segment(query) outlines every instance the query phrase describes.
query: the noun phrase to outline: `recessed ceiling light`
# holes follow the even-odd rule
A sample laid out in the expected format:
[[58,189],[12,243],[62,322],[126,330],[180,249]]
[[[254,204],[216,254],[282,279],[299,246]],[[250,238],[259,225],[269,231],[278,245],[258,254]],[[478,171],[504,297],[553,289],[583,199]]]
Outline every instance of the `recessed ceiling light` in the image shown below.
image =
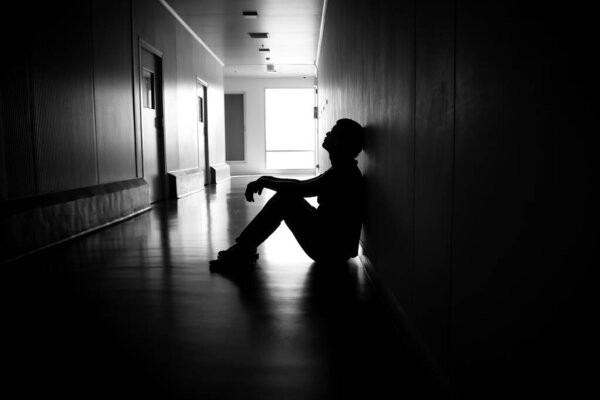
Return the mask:
[[258,14],[257,11],[243,11],[243,17],[247,19],[254,19],[258,18]]
[[269,33],[265,32],[248,32],[248,35],[252,38],[258,39],[261,38],[270,38]]

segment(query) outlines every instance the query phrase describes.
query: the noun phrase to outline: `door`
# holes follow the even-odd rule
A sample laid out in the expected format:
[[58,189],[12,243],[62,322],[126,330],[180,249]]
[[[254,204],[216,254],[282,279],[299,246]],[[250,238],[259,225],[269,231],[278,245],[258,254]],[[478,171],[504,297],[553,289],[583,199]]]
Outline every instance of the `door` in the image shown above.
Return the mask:
[[142,98],[142,145],[143,171],[144,179],[149,183],[151,203],[164,199],[165,188],[163,138],[162,77],[161,58],[142,46],[141,52]]
[[226,146],[226,161],[245,161],[245,139],[244,135],[245,131],[244,116],[244,94],[225,94],[225,124]]
[[207,176],[208,166],[208,161],[207,146],[208,142],[207,138],[206,105],[206,87],[201,83],[197,81],[196,89],[197,113],[198,150],[198,167],[202,172],[203,181],[202,184],[205,185],[209,180]]

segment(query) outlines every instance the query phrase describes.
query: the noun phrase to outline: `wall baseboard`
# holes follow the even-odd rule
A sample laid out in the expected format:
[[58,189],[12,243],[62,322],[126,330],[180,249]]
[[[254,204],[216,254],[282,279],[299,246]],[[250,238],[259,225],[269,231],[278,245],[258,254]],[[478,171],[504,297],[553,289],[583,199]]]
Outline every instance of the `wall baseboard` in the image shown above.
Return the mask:
[[48,244],[13,257],[9,259],[0,259],[0,264],[9,263],[38,252],[77,238],[100,230],[132,218],[151,210],[153,208],[149,205],[148,207],[137,211],[131,214],[108,222],[99,226],[94,227],[57,241]]
[[0,218],[0,241],[3,246],[0,252],[0,263],[8,262],[40,250],[121,221],[151,209],[148,184],[142,177],[129,180],[37,196],[31,198],[14,200],[3,203]]
[[366,273],[367,277],[386,312],[399,338],[409,344],[415,352],[417,358],[421,360],[424,367],[430,371],[437,379],[446,392],[450,393],[450,382],[447,374],[433,355],[423,340],[416,327],[387,284],[384,283],[376,269],[361,244],[359,247],[359,253],[358,257]]

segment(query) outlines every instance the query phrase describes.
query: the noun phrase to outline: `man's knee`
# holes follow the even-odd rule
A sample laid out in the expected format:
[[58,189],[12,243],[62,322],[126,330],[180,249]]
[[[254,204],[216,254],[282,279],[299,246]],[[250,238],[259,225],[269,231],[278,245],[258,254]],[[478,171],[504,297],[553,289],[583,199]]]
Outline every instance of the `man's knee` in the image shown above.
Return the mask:
[[291,193],[281,192],[277,192],[271,199],[273,202],[285,205],[290,205],[294,204],[299,203],[303,201],[303,197]]
[[291,214],[295,214],[300,207],[302,199],[304,198],[286,193],[277,192],[270,198],[265,207],[270,212],[277,214],[279,218],[283,219]]

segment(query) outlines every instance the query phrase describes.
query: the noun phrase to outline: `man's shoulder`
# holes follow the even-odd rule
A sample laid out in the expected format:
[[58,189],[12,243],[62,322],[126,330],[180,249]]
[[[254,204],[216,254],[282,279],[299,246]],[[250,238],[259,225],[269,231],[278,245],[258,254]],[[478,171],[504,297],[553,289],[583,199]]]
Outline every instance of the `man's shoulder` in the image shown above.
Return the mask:
[[356,187],[357,185],[361,185],[364,179],[360,170],[357,166],[350,166],[342,168],[338,167],[333,167],[323,173],[324,178],[324,182],[333,186],[351,186]]

